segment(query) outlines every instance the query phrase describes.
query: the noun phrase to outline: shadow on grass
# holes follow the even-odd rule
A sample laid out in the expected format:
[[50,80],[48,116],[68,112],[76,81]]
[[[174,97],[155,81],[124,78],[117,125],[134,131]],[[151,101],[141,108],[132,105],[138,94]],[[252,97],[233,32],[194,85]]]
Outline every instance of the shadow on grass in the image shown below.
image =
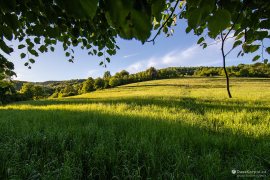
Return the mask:
[[265,170],[269,169],[270,146],[268,137],[251,138],[240,134],[234,134],[228,131],[223,133],[204,128],[189,125],[182,122],[174,122],[137,116],[122,115],[97,111],[77,111],[59,110],[55,111],[49,110],[0,110],[0,179],[40,179],[110,179],[114,178],[119,179],[145,179],[149,178],[156,179],[231,179],[237,177],[231,173],[231,169],[244,170]]

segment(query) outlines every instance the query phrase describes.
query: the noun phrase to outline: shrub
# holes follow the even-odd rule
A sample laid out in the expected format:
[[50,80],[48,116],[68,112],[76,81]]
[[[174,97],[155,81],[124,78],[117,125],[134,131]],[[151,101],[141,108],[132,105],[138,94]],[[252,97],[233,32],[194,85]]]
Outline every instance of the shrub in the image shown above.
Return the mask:
[[85,81],[83,83],[82,88],[79,93],[80,94],[88,93],[89,92],[94,91],[94,83],[95,83],[94,79],[90,77],[91,78],[89,78]]
[[94,83],[94,88],[97,89],[103,89],[105,84],[104,80],[100,78],[97,78]]
[[121,84],[121,80],[119,78],[113,77],[112,77],[109,82],[109,84],[111,87],[115,87],[120,85]]

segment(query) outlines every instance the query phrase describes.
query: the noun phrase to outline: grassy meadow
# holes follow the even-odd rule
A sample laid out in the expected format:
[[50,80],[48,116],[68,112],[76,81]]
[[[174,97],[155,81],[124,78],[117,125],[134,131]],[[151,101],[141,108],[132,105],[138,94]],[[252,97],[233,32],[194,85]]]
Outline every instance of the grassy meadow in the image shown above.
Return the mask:
[[[157,80],[132,84],[67,98],[20,102],[0,107],[0,179],[148,179],[231,179],[236,178],[237,174],[232,174],[232,170],[270,171],[270,79],[231,78],[231,85],[232,99],[228,99],[226,89],[225,78],[184,78],[182,79]],[[270,178],[269,174],[263,174],[265,179]]]

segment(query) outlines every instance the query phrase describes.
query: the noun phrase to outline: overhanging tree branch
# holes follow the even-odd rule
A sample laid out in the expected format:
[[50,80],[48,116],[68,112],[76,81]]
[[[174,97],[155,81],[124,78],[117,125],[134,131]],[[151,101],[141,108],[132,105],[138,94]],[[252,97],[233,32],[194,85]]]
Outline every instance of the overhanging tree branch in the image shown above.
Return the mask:
[[151,40],[147,40],[146,42],[153,42],[153,44],[155,44],[155,40],[159,34],[160,32],[165,26],[169,20],[170,20],[174,13],[178,4],[179,4],[180,0],[177,0],[173,9],[170,15],[169,16],[158,30],[158,31],[155,35]]

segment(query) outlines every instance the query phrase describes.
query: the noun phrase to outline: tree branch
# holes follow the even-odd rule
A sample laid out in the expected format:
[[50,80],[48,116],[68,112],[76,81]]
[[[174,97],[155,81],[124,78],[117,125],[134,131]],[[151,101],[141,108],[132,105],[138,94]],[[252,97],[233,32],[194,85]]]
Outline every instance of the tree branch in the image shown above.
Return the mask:
[[169,16],[166,20],[158,30],[158,31],[154,37],[155,38],[150,39],[152,40],[148,40],[145,42],[153,42],[153,44],[155,44],[155,40],[159,34],[161,30],[162,30],[169,20],[173,15],[175,11],[178,4],[179,4],[180,0],[176,0],[178,1],[176,2],[174,7],[173,10]]
[[[242,13],[244,6],[241,8],[241,10],[238,15],[236,19],[231,27],[227,33],[224,38],[224,41],[230,38],[227,38],[227,37],[233,29],[240,16],[241,12]],[[225,55],[225,57],[234,49],[233,47],[232,49],[228,51]]]
[[[219,39],[221,40],[217,40],[212,42],[206,45],[209,46],[207,47],[218,44],[223,40]],[[234,38],[234,36],[230,36],[232,37],[227,37],[227,39]]]
[[261,49],[262,47],[261,53],[262,61],[264,61],[264,44],[262,39],[261,41],[261,47],[262,45]]

